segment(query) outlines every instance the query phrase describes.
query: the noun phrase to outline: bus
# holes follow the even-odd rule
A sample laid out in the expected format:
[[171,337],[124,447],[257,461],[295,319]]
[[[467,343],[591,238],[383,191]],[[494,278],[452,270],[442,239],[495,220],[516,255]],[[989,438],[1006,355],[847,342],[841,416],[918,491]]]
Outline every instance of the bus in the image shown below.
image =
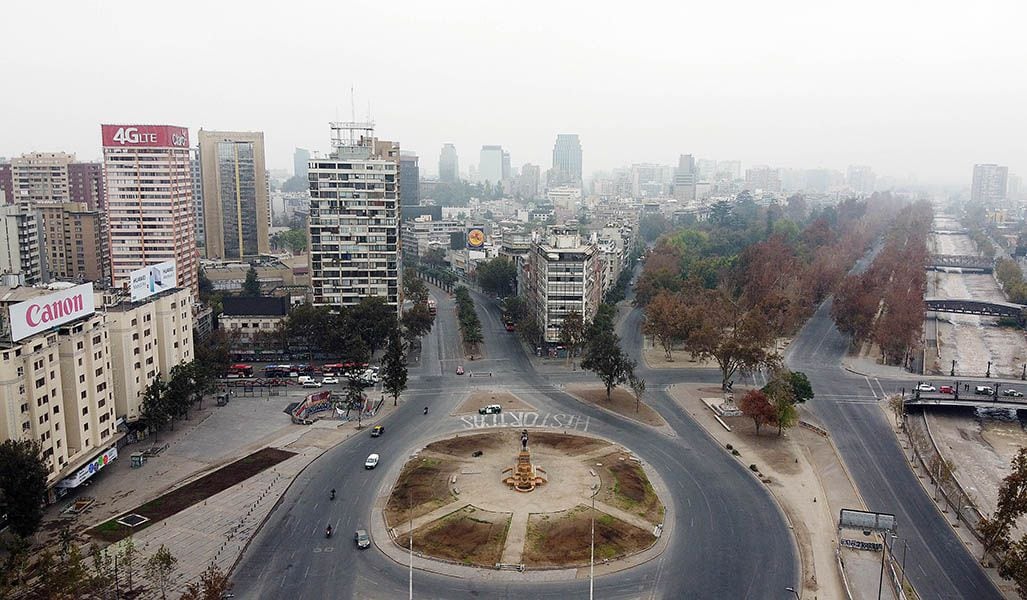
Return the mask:
[[234,364],[229,366],[227,372],[226,377],[230,379],[235,378],[249,378],[253,377],[254,371],[253,367],[251,365],[243,364]]
[[264,369],[264,373],[265,377],[274,378],[282,378],[289,377],[292,370],[292,366],[288,364],[280,364],[278,365],[267,365]]

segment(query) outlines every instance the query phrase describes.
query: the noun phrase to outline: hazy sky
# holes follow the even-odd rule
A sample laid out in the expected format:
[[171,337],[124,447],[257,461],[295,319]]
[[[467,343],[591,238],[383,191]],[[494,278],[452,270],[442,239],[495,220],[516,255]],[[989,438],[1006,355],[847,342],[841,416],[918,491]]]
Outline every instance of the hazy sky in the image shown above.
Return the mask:
[[357,118],[365,118],[369,102],[379,137],[396,140],[421,156],[422,173],[435,174],[441,143],[456,143],[463,169],[476,162],[481,144],[502,144],[516,165],[529,162],[549,167],[555,134],[568,131],[582,136],[585,174],[635,162],[675,163],[679,153],[781,167],[844,168],[850,164],[871,164],[879,174],[916,175],[922,180],[968,184],[974,162],[997,162],[1027,176],[1027,45],[1024,41],[1027,2],[874,0],[649,2],[473,2],[341,1],[225,2],[103,2],[82,0],[73,2],[17,2],[4,5],[0,39],[0,157],[35,150],[69,150],[88,160],[100,157],[100,123],[170,123],[197,128],[265,131],[269,168],[291,168],[293,147],[328,150],[328,120],[350,118],[350,86],[356,89]]

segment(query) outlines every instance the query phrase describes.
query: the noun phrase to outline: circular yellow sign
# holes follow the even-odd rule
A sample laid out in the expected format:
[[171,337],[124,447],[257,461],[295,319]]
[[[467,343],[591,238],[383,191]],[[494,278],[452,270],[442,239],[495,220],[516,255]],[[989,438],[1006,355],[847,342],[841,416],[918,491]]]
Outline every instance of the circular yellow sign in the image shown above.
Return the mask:
[[468,242],[469,246],[474,247],[480,247],[484,244],[485,238],[484,233],[479,229],[473,229],[468,232]]

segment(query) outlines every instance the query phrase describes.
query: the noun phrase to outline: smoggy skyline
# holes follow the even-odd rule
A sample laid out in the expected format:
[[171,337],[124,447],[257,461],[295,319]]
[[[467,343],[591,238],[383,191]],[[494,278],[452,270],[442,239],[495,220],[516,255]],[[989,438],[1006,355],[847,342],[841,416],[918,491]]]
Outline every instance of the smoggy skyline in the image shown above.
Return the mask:
[[463,170],[476,162],[482,144],[502,144],[517,165],[529,162],[548,168],[557,133],[580,134],[586,174],[638,162],[676,163],[678,154],[776,167],[845,169],[850,164],[870,164],[880,175],[915,176],[922,182],[969,184],[973,163],[995,162],[1027,175],[1024,62],[1027,54],[1018,34],[1027,10],[1020,2],[986,1],[974,4],[873,1],[856,5],[818,2],[643,3],[619,10],[532,2],[486,8],[477,3],[350,2],[326,5],[299,1],[267,7],[238,2],[141,5],[92,1],[11,5],[0,33],[6,89],[0,113],[0,156],[64,149],[87,161],[100,157],[100,123],[169,123],[199,129],[264,131],[270,168],[291,170],[293,147],[329,150],[328,121],[351,118],[350,88],[355,89],[355,117],[375,120],[378,134],[420,154],[422,173],[435,174],[441,144],[455,143]]

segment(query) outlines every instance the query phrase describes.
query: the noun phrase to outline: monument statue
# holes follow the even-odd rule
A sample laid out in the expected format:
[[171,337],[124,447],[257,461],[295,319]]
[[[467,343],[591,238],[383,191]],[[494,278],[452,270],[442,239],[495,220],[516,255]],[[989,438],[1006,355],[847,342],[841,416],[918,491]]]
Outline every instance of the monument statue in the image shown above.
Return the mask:
[[527,450],[528,438],[528,433],[526,429],[522,431],[521,436],[522,450]]
[[545,470],[532,464],[530,453],[528,449],[528,433],[526,429],[521,432],[520,440],[523,449],[518,453],[516,466],[504,469],[503,473],[510,473],[510,475],[504,478],[503,482],[511,486],[518,492],[531,492],[539,485],[546,484]]

